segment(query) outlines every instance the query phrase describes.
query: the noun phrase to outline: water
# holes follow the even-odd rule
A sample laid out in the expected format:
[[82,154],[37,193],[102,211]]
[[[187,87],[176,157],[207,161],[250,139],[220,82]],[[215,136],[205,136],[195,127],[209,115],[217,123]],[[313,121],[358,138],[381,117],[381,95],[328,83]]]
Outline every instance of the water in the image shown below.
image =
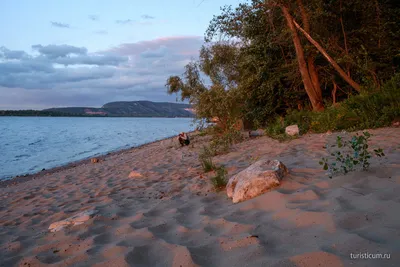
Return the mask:
[[37,172],[42,170],[67,164],[67,163],[121,149],[135,146],[176,135],[182,131],[189,131],[193,129],[191,118],[100,118],[78,117],[0,117],[0,180],[11,178],[17,175]]

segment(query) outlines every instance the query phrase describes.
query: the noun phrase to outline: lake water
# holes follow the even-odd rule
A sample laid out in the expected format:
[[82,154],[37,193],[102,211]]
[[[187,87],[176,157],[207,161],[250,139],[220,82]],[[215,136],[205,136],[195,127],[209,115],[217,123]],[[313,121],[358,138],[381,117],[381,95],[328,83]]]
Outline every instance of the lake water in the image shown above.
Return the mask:
[[136,146],[157,140],[176,135],[180,132],[193,130],[192,119],[188,118],[109,118],[87,117],[0,117],[0,180],[11,178],[17,175],[37,172],[42,170],[67,164],[67,163],[117,150]]

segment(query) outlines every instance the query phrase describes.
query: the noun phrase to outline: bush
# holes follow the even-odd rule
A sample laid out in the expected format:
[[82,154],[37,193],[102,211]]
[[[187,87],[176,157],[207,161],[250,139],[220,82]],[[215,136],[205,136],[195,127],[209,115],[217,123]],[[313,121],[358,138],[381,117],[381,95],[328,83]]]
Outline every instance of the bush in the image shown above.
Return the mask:
[[223,154],[228,153],[231,146],[232,145],[239,142],[243,139],[241,132],[232,128],[228,130],[230,131],[219,133],[217,129],[214,133],[214,135],[213,139],[210,144],[210,148],[212,152],[212,155],[219,155]]
[[309,132],[322,133],[329,130],[334,131],[343,130],[352,131],[370,128],[374,128],[390,126],[394,119],[400,116],[400,74],[398,74],[383,86],[382,90],[371,93],[363,93],[357,96],[352,97],[335,106],[331,106],[327,108],[322,112],[302,111],[293,111],[288,113],[284,119],[284,122],[281,127],[279,123],[273,123],[267,130],[272,137],[279,136],[283,133],[286,126],[294,124],[298,125],[301,133]]
[[275,121],[274,121],[269,124],[268,125],[266,129],[266,135],[267,135],[272,138],[276,139],[280,141],[284,141],[291,140],[297,138],[296,136],[290,136],[285,133],[285,129],[287,125],[288,126],[292,124],[285,122],[283,118],[281,117],[277,117]]
[[[327,158],[323,158],[318,164],[323,165],[323,169],[328,171],[329,178],[338,173],[346,174],[351,171],[357,170],[359,168],[363,168],[361,169],[367,171],[370,165],[371,152],[367,149],[369,148],[368,141],[371,136],[368,132],[363,132],[363,135],[359,135],[353,136],[350,141],[345,141],[341,136],[337,136],[336,145],[331,146],[339,148],[340,149],[330,155],[336,158],[331,164]],[[380,148],[374,150],[375,155],[379,157],[385,156],[384,151]]]
[[201,130],[203,131],[200,131],[199,136],[201,136],[202,137],[207,135],[207,132],[205,130]]
[[225,187],[228,181],[226,176],[227,174],[227,172],[224,166],[221,166],[216,169],[216,174],[215,176],[211,178],[211,181],[217,191],[223,190]]
[[202,150],[199,155],[199,159],[202,167],[205,172],[209,172],[215,169],[217,169],[216,168],[212,160],[212,153],[209,147],[204,146]]

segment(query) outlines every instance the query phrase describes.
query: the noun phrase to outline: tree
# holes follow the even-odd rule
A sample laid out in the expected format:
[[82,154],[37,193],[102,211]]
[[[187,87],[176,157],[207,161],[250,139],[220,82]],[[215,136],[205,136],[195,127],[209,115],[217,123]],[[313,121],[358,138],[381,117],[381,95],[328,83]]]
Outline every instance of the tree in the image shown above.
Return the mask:
[[[200,99],[209,99],[213,93],[220,102],[212,102],[220,108],[227,104],[223,99],[236,99],[236,110],[240,110],[240,117],[250,120],[256,125],[261,126],[278,115],[283,116],[295,109],[311,109],[319,112],[327,105],[341,101],[365,89],[379,90],[381,84],[389,79],[398,71],[400,63],[400,24],[397,19],[400,15],[400,8],[395,0],[345,0],[252,0],[241,4],[236,7],[228,6],[223,7],[221,13],[213,18],[205,34],[206,43],[200,53],[200,60],[196,62],[199,74],[193,81],[199,80],[200,74],[210,80],[205,87],[203,82],[200,87],[184,77],[169,81],[173,88],[180,88],[181,97],[186,98],[189,94],[196,105],[200,103]],[[209,108],[214,113],[222,113],[222,110]]]
[[[211,46],[203,46],[201,50],[199,62],[190,62],[185,68],[185,72],[182,78],[178,76],[173,76],[169,77],[166,84],[169,94],[176,93],[180,93],[182,101],[187,100],[193,105],[196,111],[196,116],[200,119],[204,118],[210,119],[218,116],[222,130],[226,131],[240,119],[241,115],[241,99],[236,86],[238,82],[238,68],[234,67],[237,60],[238,48],[235,44],[223,43],[218,43]],[[202,72],[210,81],[210,85],[206,87],[201,77]]]

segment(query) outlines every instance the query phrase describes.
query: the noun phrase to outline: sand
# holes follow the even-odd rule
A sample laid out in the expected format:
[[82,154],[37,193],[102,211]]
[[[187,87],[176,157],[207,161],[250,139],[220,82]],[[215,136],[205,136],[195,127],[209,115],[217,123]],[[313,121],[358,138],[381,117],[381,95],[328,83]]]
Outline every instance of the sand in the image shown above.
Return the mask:
[[[329,179],[318,164],[318,160],[327,154],[323,146],[333,143],[337,134],[320,134],[306,135],[293,141],[280,143],[267,137],[252,139],[233,146],[231,153],[215,157],[215,162],[226,165],[230,176],[244,169],[261,157],[281,160],[289,169],[290,173],[279,187],[256,198],[237,204],[228,199],[225,192],[215,192],[210,184],[208,175],[202,172],[197,156],[202,145],[206,143],[209,137],[194,136],[190,146],[181,148],[172,140],[165,140],[102,157],[99,163],[92,164],[88,160],[69,166],[0,184],[0,266],[228,266],[400,266],[400,128],[386,128],[369,131],[374,135],[370,143],[372,147],[381,146],[388,156],[381,161],[373,159],[369,172],[355,172]],[[83,224],[53,233],[48,232],[49,225],[84,211],[94,209],[99,213]],[[380,253],[389,255],[391,259],[354,259],[360,253]],[[141,177],[137,175],[128,175],[133,171],[140,173]]]

